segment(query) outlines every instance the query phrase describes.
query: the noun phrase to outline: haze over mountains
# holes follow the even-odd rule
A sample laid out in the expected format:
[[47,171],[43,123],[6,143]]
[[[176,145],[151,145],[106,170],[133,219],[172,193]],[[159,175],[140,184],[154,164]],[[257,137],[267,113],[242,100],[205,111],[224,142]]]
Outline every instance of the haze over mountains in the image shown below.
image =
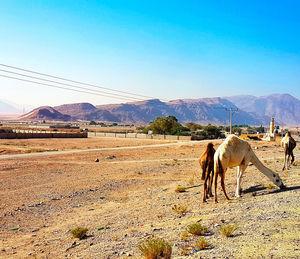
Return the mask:
[[224,97],[189,99],[182,99],[165,102],[156,99],[138,102],[117,104],[101,105],[95,106],[89,103],[66,104],[53,107],[40,107],[22,116],[20,120],[38,120],[75,121],[80,120],[91,121],[89,120],[126,123],[133,123],[146,124],[154,120],[158,116],[167,116],[172,115],[176,116],[181,123],[191,122],[191,121],[205,125],[209,123],[219,125],[227,125],[229,122],[229,112],[224,109],[229,108],[238,109],[233,116],[233,124],[264,125],[268,125],[271,117],[275,118],[276,125],[300,125],[300,100],[288,94],[273,94],[271,95],[258,97],[247,95]]

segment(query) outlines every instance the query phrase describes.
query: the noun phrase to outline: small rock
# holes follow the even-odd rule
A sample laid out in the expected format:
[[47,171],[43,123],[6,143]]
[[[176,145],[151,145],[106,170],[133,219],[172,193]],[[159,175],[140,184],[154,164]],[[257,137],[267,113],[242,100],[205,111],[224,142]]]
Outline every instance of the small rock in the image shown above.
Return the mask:
[[106,157],[106,159],[115,159],[116,157],[117,156],[114,155]]
[[163,229],[161,228],[154,228],[153,231],[161,231]]
[[99,162],[99,159],[97,158],[96,157],[95,162]]
[[128,257],[132,256],[132,254],[128,252],[127,251],[126,256],[128,256]]

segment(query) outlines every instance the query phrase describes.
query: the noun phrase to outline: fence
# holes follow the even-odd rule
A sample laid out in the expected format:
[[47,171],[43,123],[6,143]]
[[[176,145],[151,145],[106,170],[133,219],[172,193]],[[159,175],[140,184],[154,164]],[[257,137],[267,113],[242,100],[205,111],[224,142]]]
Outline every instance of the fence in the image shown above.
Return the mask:
[[120,138],[128,138],[147,139],[155,139],[176,140],[191,140],[191,136],[184,136],[166,135],[151,134],[133,133],[118,133],[100,132],[90,132],[89,131],[88,136],[109,137]]

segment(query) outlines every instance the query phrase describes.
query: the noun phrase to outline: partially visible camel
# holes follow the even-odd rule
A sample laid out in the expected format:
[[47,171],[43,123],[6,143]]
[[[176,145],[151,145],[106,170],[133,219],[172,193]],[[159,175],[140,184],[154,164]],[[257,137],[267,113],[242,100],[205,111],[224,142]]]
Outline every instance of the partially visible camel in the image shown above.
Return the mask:
[[[208,197],[208,196],[212,197],[212,186],[214,173],[213,169],[214,163],[214,158],[215,150],[212,143],[208,143],[206,150],[201,156],[199,162],[202,169],[202,178],[200,179],[204,180],[204,187],[203,202],[206,202],[206,200]],[[208,186],[207,184],[208,181]]]
[[221,185],[224,193],[227,199],[230,200],[226,193],[225,188],[224,180],[226,171],[228,167],[233,167],[237,166],[237,185],[235,195],[236,197],[240,197],[240,190],[241,178],[247,167],[251,161],[257,169],[264,174],[276,185],[282,189],[286,188],[278,174],[263,165],[261,161],[256,156],[248,142],[241,139],[234,135],[229,135],[226,139],[218,148],[215,153],[214,158],[215,184],[215,202],[218,202],[217,195],[217,179],[219,174],[221,177]]
[[[296,142],[291,136],[290,132],[287,132],[284,138],[282,138],[281,142],[281,146],[284,148],[284,154],[285,152],[284,159],[284,165],[282,171],[284,171],[286,167],[289,169],[291,164],[293,164],[294,160],[294,157],[293,150],[296,146]],[[291,163],[289,163],[290,156],[292,157],[291,162]]]

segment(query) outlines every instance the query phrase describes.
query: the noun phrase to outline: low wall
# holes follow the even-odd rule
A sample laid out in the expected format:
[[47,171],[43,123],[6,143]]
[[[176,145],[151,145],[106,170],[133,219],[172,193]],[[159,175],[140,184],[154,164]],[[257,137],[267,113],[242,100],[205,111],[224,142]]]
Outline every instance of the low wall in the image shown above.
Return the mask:
[[91,136],[107,137],[124,138],[129,138],[148,139],[155,139],[178,140],[187,140],[185,141],[191,140],[191,136],[184,136],[166,135],[151,134],[133,133],[118,133],[100,132],[89,132],[88,135]]
[[85,133],[0,133],[0,139],[22,139],[41,138],[87,138],[89,134]]

